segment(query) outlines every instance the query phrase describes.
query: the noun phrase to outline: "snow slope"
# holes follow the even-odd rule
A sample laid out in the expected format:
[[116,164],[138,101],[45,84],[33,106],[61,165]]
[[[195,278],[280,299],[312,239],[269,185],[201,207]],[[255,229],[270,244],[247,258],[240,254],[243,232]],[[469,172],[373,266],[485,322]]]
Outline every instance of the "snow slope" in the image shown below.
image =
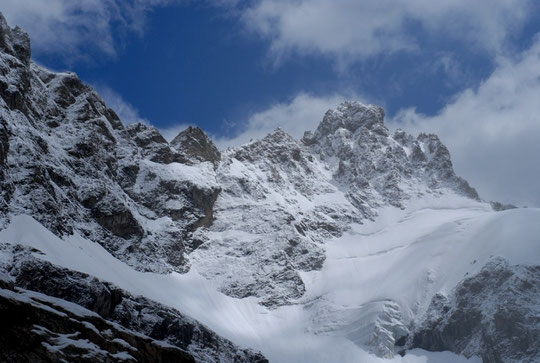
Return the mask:
[[[261,350],[272,362],[383,361],[370,350],[380,347],[366,344],[376,332],[383,333],[389,307],[393,308],[394,316],[407,329],[413,318],[426,310],[432,296],[437,292],[445,292],[454,287],[465,275],[475,273],[493,256],[504,257],[514,264],[536,264],[540,254],[540,223],[540,209],[515,209],[495,213],[485,204],[455,196],[411,201],[405,210],[391,207],[381,210],[379,217],[363,225],[356,225],[341,237],[327,242],[327,260],[321,270],[302,273],[307,292],[295,304],[270,310],[258,304],[256,298],[235,299],[220,293],[212,282],[200,276],[195,265],[188,274],[173,273],[166,275],[139,272],[113,257],[100,245],[76,235],[61,240],[32,218],[24,215],[14,216],[9,226],[0,232],[0,242],[28,245],[43,251],[39,258],[110,281],[135,294],[142,294],[149,298],[178,309],[207,325],[218,333],[238,344]],[[442,361],[465,361],[465,358],[447,352],[433,353],[414,349],[402,357],[396,355],[390,361],[417,362]]]

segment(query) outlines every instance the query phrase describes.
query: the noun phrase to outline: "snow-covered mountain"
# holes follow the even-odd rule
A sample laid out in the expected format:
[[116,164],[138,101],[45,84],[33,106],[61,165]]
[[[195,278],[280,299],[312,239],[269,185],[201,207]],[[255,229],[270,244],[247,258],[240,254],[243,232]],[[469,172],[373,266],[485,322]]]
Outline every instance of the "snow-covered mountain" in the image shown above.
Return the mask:
[[[53,73],[31,61],[29,37],[19,28],[11,29],[0,15],[0,311],[17,312],[2,329],[0,359],[9,361],[32,360],[255,362],[274,362],[455,361],[482,358],[485,362],[538,360],[540,335],[540,209],[509,209],[482,201],[475,190],[454,173],[449,152],[436,135],[411,136],[400,130],[391,133],[385,125],[383,108],[349,101],[326,113],[317,129],[297,141],[279,128],[262,139],[222,152],[200,128],[190,127],[168,143],[154,127],[141,124],[125,125],[92,88],[82,83],[74,73]],[[31,315],[33,324],[17,316]],[[14,344],[13,336],[27,337]]]

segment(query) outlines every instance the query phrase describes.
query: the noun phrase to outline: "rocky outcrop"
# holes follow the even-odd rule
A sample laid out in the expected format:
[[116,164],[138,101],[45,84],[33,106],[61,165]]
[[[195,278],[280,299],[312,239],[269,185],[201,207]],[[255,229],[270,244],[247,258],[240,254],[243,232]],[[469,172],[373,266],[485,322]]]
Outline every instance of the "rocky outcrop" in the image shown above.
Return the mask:
[[509,265],[508,261],[500,258],[495,258],[484,266],[479,273],[464,280],[447,296],[438,293],[433,299],[425,317],[414,331],[410,347],[436,351],[448,350],[470,357],[474,355],[481,356],[484,362],[532,362],[540,360],[540,350],[537,343],[540,339],[540,305],[540,266]]
[[174,162],[187,163],[188,159],[183,155],[174,150],[156,128],[139,123],[127,125],[126,130],[130,136],[141,149],[144,157],[154,162],[166,164]]
[[459,193],[473,199],[479,200],[478,194],[474,188],[470,187],[467,181],[457,176],[454,171],[449,151],[442,143],[437,135],[421,133],[416,139],[422,144],[421,149],[424,153],[425,165],[420,164],[425,168],[425,171],[430,178],[430,186],[434,187],[447,186]]
[[185,155],[186,159],[194,163],[207,161],[216,164],[221,158],[221,154],[213,141],[205,134],[203,130],[198,127],[189,126],[187,129],[179,133],[171,142],[171,146],[184,155]]
[[512,204],[504,204],[499,202],[493,201],[491,201],[490,204],[494,211],[501,211],[518,208],[518,207]]
[[30,87],[30,73],[27,68],[29,66],[31,53],[30,48],[30,41],[28,35],[18,27],[11,29],[4,18],[0,13],[0,52],[3,53],[3,60],[0,64],[0,74],[4,77],[0,77],[0,96],[4,101],[7,107],[12,110],[18,110],[25,114],[31,114],[33,110],[27,103],[27,97],[26,93]]
[[0,49],[4,52],[19,59],[22,63],[27,64],[30,62],[31,53],[30,46],[30,40],[28,34],[18,27],[11,29],[3,16],[0,19]]
[[152,339],[138,332],[132,331],[107,321],[98,315],[80,306],[42,294],[11,286],[4,281],[0,287],[0,317],[2,321],[0,328],[0,361],[5,362],[20,362],[24,361],[39,362],[73,361],[82,362],[117,362],[121,361],[132,362],[195,362],[193,356],[183,350],[163,342]]
[[[40,253],[21,246],[0,245],[6,255],[11,255],[12,259],[0,266],[0,273],[6,276],[9,272],[9,279],[4,278],[9,284],[25,291],[34,291],[49,297],[57,298],[94,313],[97,317],[107,320],[106,324],[114,323],[125,330],[134,331],[158,342],[162,345],[188,352],[199,362],[232,362],[239,363],[246,362],[263,363],[268,361],[261,354],[248,349],[242,349],[218,335],[203,325],[175,310],[141,296],[134,296],[110,283],[85,274],[56,266],[32,256],[31,252]],[[70,327],[73,334],[78,333],[79,325]],[[137,358],[137,361],[159,361],[157,355],[155,359],[146,360]],[[18,321],[13,324],[22,325]],[[79,335],[84,336],[83,331]]]
[[[3,166],[6,162],[9,149],[9,138],[7,126],[4,120],[0,120],[0,166]],[[0,172],[1,173],[3,174],[3,168]]]

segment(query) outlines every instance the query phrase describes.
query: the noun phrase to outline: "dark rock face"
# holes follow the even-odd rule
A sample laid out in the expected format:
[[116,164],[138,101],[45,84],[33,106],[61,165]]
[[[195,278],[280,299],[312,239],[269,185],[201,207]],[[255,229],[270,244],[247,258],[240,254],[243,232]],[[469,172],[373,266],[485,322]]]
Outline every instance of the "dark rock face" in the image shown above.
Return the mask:
[[173,162],[188,163],[189,161],[185,156],[175,151],[167,142],[157,129],[153,127],[138,123],[129,125],[125,128],[131,137],[135,142],[143,151],[144,156],[150,160],[159,163],[168,164]]
[[[268,361],[261,354],[248,349],[240,349],[229,341],[219,336],[201,324],[175,310],[140,296],[136,297],[110,283],[95,278],[86,274],[59,267],[32,257],[23,246],[15,248],[14,258],[9,267],[5,266],[14,280],[15,286],[40,293],[74,303],[96,313],[102,318],[116,323],[129,330],[137,332],[156,340],[166,342],[173,346],[187,351],[194,356],[197,361],[204,362],[246,362],[263,363]],[[77,325],[71,329],[78,329]]]
[[186,156],[187,159],[196,162],[201,162],[208,161],[216,164],[221,158],[221,154],[212,140],[198,127],[189,126],[188,128],[177,135],[171,142],[171,146],[173,147]]
[[110,318],[116,308],[122,301],[123,292],[110,284],[102,282],[95,278],[85,274],[57,267],[49,263],[45,263],[35,259],[30,259],[17,262],[17,267],[10,272],[15,275],[15,284],[19,287],[34,291],[40,292],[46,295],[57,297],[80,305],[98,314],[104,318]]
[[510,266],[506,260],[497,257],[486,264],[478,274],[462,281],[448,297],[439,294],[434,297],[424,320],[415,330],[411,347],[435,351],[449,350],[470,357],[474,355],[481,356],[484,362],[534,362],[540,360],[540,349],[538,345],[540,338],[540,276],[540,266]]
[[130,210],[125,204],[121,204],[118,200],[111,198],[103,198],[91,209],[92,213],[98,224],[99,224],[114,235],[125,239],[129,239],[135,237],[142,238],[144,231]]
[[211,189],[209,193],[207,190],[194,187],[192,190],[192,194],[194,205],[198,208],[203,211],[204,214],[192,225],[192,231],[200,227],[207,227],[211,225],[214,219],[213,212],[214,205],[216,201],[221,190],[220,188]]
[[196,362],[192,355],[176,347],[167,345],[143,335],[120,327],[107,321],[90,311],[61,299],[55,299],[45,295],[18,288],[7,289],[5,284],[0,289],[0,318],[2,322],[0,329],[0,361],[5,362],[51,362],[66,361],[89,362],[115,362],[119,361],[138,362]]
[[199,362],[242,362],[267,363],[268,361],[261,353],[246,349],[239,348],[229,341],[219,336],[204,326],[174,310],[142,297],[130,297],[124,299],[120,305],[116,308],[112,319],[122,325],[141,332],[155,339],[165,341],[175,346],[181,347],[189,351]]
[[6,162],[7,157],[9,149],[9,138],[7,126],[4,120],[0,120],[0,166],[3,166]]
[[490,203],[492,208],[496,211],[502,211],[510,209],[513,209],[518,208],[515,205],[511,204],[504,204],[499,202],[495,202],[493,201],[491,202]]

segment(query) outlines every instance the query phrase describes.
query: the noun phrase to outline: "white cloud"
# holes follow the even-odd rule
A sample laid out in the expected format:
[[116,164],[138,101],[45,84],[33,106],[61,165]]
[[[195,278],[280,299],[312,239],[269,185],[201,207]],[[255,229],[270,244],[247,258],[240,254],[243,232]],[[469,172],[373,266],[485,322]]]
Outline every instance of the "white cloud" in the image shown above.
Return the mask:
[[[222,13],[239,17],[246,28],[271,41],[271,53],[278,59],[293,53],[327,55],[344,64],[352,60],[404,50],[414,50],[418,48],[418,35],[440,36],[465,41],[478,49],[501,53],[508,35],[513,34],[522,27],[532,11],[532,0],[497,0],[489,1],[449,0],[387,0],[369,1],[347,0],[269,0],[249,2],[241,0],[201,0],[198,4],[218,7]],[[156,7],[185,3],[190,4],[190,0],[28,0],[3,0],[0,9],[11,25],[19,25],[30,33],[36,51],[64,57],[72,61],[78,57],[84,58],[88,47],[99,49],[104,55],[115,56],[119,35],[128,32],[143,33],[147,13]]]
[[[482,1],[458,0],[409,0],[405,1],[385,0],[369,1],[347,0],[265,0],[243,10],[242,18],[248,28],[270,40],[272,54],[279,58],[294,52],[305,54],[320,54],[333,57],[340,61],[348,62],[352,59],[361,59],[379,54],[385,54],[403,50],[413,50],[418,48],[418,26],[423,30],[424,35],[439,36],[466,42],[479,49],[500,53],[508,35],[520,28],[526,22],[531,0],[504,0]],[[411,26],[416,26],[416,31],[411,31]]]
[[419,114],[413,109],[403,110],[391,120],[392,125],[416,133],[422,131],[433,132],[439,135],[449,148],[455,165],[456,171],[470,181],[486,199],[534,205],[540,206],[540,99],[540,40],[538,37],[533,46],[518,57],[498,59],[497,68],[478,88],[465,90],[456,95],[453,100],[436,115],[432,117]]
[[38,52],[62,56],[70,60],[81,58],[86,58],[84,54],[88,47],[93,47],[108,56],[115,56],[117,35],[122,32],[131,32],[142,33],[144,26],[146,13],[154,7],[168,4],[174,2],[173,0],[136,0],[132,1],[110,0],[2,0],[0,9],[11,26],[17,25],[26,30],[30,34],[34,50]]
[[143,123],[148,125],[151,123],[145,118],[140,115],[138,109],[125,100],[122,96],[112,89],[103,85],[99,85],[94,87],[98,93],[103,99],[109,108],[113,109],[117,114],[124,125],[135,123]]
[[357,99],[356,95],[348,97],[336,94],[332,95],[319,97],[310,95],[305,93],[300,93],[289,102],[273,104],[265,110],[254,113],[250,115],[245,123],[245,129],[240,133],[232,138],[215,138],[216,142],[222,149],[231,146],[237,146],[248,142],[252,139],[262,138],[270,132],[279,127],[291,135],[296,138],[301,138],[304,132],[310,130],[314,130],[318,125],[327,110],[335,107],[345,100],[352,98]]

